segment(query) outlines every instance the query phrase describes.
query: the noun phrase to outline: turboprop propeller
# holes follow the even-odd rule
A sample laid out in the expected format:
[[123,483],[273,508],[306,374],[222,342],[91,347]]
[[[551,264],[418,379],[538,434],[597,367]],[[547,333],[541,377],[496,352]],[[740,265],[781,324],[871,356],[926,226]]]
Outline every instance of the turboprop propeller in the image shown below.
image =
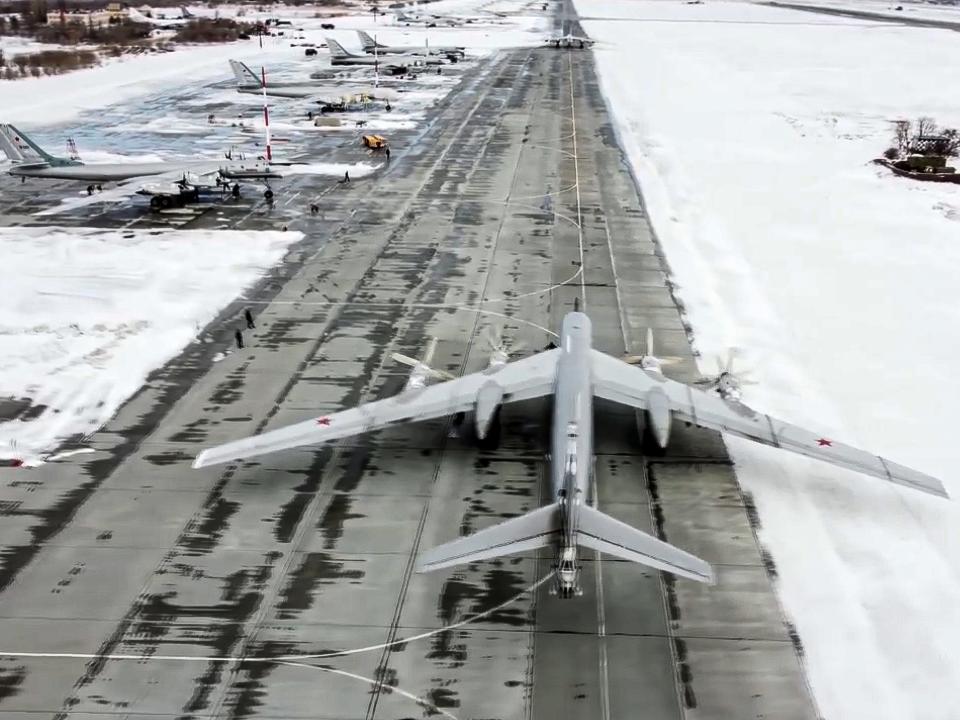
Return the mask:
[[406,383],[405,390],[417,389],[425,387],[428,380],[452,380],[456,377],[447,371],[437,369],[430,366],[436,350],[438,338],[431,338],[421,359],[416,359],[398,352],[391,353],[391,358],[397,362],[412,367],[409,378]]
[[659,357],[654,354],[654,334],[652,328],[648,328],[646,335],[646,345],[643,355],[628,355],[623,357],[624,362],[633,365],[637,365],[645,370],[658,373],[662,373],[661,366],[666,365],[672,365],[681,362],[682,358],[674,356],[669,356]]
[[511,355],[520,353],[526,346],[522,343],[518,343],[512,346],[508,346],[503,338],[503,327],[495,327],[488,326],[484,334],[484,340],[490,350],[490,356],[488,364],[487,372],[492,372],[506,365],[509,360]]
[[728,351],[725,361],[716,358],[717,371],[715,375],[705,377],[695,382],[697,386],[708,389],[716,390],[725,401],[739,402],[742,398],[742,387],[757,384],[750,376],[750,371],[736,371],[733,366],[737,351],[734,347]]

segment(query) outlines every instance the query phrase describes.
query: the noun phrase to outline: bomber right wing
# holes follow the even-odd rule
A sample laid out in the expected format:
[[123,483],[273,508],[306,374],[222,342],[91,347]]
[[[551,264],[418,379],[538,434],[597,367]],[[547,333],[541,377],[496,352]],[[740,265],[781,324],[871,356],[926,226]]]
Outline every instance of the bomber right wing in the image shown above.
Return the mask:
[[646,408],[650,391],[657,388],[665,395],[673,416],[695,425],[720,431],[807,456],[910,488],[943,497],[949,497],[941,482],[933,477],[881,457],[756,411],[741,403],[730,403],[716,395],[660,376],[656,376],[598,351],[593,351],[594,390],[599,397],[639,408]]
[[311,445],[357,435],[397,424],[423,421],[473,409],[480,389],[489,383],[494,383],[503,391],[502,402],[506,403],[546,396],[553,392],[559,350],[549,350],[506,365],[493,372],[479,372],[427,387],[403,392],[398,395],[247,438],[204,450],[194,461],[193,467],[197,468],[251,457],[305,445]]

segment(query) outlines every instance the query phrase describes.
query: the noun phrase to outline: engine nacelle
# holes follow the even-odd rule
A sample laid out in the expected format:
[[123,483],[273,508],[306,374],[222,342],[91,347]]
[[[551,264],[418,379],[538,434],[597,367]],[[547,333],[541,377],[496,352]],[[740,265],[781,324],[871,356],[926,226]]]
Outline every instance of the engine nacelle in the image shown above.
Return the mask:
[[672,415],[669,400],[665,392],[660,387],[654,387],[646,394],[646,412],[649,429],[660,448],[666,448],[669,441],[672,422]]
[[475,416],[476,434],[479,439],[485,439],[487,434],[501,404],[503,397],[503,388],[492,379],[487,381],[478,389],[475,408]]

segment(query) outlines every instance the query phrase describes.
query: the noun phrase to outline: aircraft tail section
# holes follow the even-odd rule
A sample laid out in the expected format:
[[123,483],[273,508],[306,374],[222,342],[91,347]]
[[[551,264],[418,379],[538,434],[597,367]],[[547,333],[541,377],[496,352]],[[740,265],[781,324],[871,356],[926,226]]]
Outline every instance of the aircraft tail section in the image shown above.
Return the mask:
[[13,163],[30,163],[45,162],[53,165],[62,164],[62,159],[54,157],[45,151],[21,131],[11,124],[2,124],[0,128],[0,147]]
[[[0,127],[0,149],[9,159],[12,163],[17,164],[31,161],[23,150],[29,150],[27,146],[22,146],[16,142],[17,137],[15,132],[11,130],[11,126],[5,124]],[[34,156],[31,160],[36,161],[40,159],[38,156]]]
[[251,87],[262,88],[262,83],[260,78],[245,64],[239,61],[233,60],[229,60],[230,65],[239,86],[244,87]]
[[421,554],[417,564],[417,572],[426,572],[473,562],[532,550],[552,544],[559,537],[561,510],[559,504],[552,504],[537,509],[531,512],[439,546]]
[[182,18],[187,19],[194,19],[195,15],[186,7],[184,5],[180,5],[179,8],[180,9]]
[[580,506],[577,541],[581,546],[671,573],[675,575],[702,582],[712,583],[714,579],[712,568],[707,562],[588,506]]
[[371,50],[378,46],[378,44],[374,38],[364,31],[358,29],[357,33],[360,39],[362,46],[366,50]]
[[348,52],[338,41],[330,38],[325,38],[330,52],[333,57],[351,57],[352,53]]

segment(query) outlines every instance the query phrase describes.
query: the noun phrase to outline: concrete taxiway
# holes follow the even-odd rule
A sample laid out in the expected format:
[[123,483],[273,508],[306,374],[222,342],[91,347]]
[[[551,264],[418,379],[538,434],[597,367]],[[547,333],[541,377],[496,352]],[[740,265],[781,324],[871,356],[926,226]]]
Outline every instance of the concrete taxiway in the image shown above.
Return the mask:
[[[233,467],[190,470],[191,459],[204,447],[393,393],[401,389],[407,370],[388,359],[392,351],[416,356],[431,335],[440,339],[435,364],[457,374],[486,365],[485,328],[496,325],[521,354],[544,347],[577,297],[594,320],[596,347],[616,355],[640,350],[647,326],[655,329],[659,352],[686,358],[671,373],[683,380],[696,377],[684,324],[667,282],[666,268],[610,125],[589,52],[524,49],[496,55],[443,101],[415,146],[377,176],[325,195],[325,218],[291,217],[291,227],[308,235],[248,297],[230,308],[185,353],[162,369],[89,443],[97,452],[27,471],[5,471],[0,488],[2,567],[0,571],[0,652],[21,653],[0,658],[0,712],[4,718],[67,717],[405,718],[436,714],[451,718],[766,718],[811,720],[817,716],[802,671],[801,650],[780,610],[749,510],[718,434],[677,426],[667,455],[645,455],[634,413],[608,404],[597,406],[597,503],[602,510],[714,562],[720,580],[714,588],[675,580],[630,563],[586,557],[583,597],[564,602],[548,595],[549,556],[529,554],[424,576],[412,572],[418,551],[534,508],[544,491],[547,403],[531,402],[504,411],[504,441],[497,451],[481,451],[467,438],[451,437],[449,420],[393,429],[320,448],[305,448]],[[212,354],[226,349],[241,308],[252,307],[257,325],[244,348],[213,364]],[[300,191],[317,192],[320,180],[305,178]]]

